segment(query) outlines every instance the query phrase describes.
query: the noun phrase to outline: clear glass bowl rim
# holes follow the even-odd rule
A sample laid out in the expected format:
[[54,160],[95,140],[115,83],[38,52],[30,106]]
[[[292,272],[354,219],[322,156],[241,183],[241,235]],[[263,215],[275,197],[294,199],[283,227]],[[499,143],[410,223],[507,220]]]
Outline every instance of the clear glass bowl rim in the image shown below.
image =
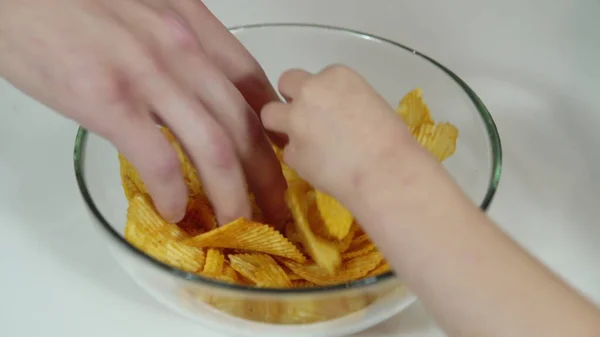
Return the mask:
[[[256,288],[227,283],[207,278],[180,270],[163,263],[147,255],[126,241],[108,222],[96,206],[87,186],[84,173],[85,151],[88,131],[80,126],[76,136],[73,158],[76,178],[79,189],[89,211],[107,234],[121,246],[144,261],[176,277],[204,286],[219,288],[230,291],[246,293],[253,293],[257,295],[291,295],[295,294],[314,295],[321,293],[331,294],[332,292],[365,288],[391,280],[397,276],[392,272],[390,272],[374,277],[337,285],[307,288],[289,289]],[[487,211],[493,200],[499,184],[502,168],[502,148],[497,128],[491,114],[476,93],[456,74],[430,57],[399,43],[383,37],[351,29],[326,25],[303,23],[261,23],[229,27],[228,29],[234,34],[249,30],[291,28],[311,30],[330,31],[394,46],[409,52],[431,63],[451,78],[458,85],[462,88],[475,107],[485,125],[490,145],[492,165],[486,194],[479,206],[482,211]]]

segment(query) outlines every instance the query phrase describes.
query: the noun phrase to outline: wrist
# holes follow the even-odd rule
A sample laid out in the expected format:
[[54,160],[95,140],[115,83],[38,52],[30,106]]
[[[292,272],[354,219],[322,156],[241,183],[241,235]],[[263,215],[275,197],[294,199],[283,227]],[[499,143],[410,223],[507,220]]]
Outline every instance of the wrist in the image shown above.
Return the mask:
[[390,234],[390,231],[410,232],[409,228],[424,223],[434,224],[443,223],[444,219],[462,210],[478,209],[466,196],[440,163],[415,142],[413,146],[408,146],[387,156],[379,162],[373,170],[364,176],[348,200],[341,200],[355,216],[358,222],[377,240],[378,232],[384,237]]

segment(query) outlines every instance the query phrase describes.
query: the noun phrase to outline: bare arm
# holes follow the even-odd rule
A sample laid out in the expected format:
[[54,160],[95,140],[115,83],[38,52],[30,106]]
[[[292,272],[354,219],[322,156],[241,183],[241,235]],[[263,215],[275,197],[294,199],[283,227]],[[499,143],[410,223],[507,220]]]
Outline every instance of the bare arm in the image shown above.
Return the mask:
[[443,169],[423,152],[415,149],[410,162],[390,158],[377,174],[373,174],[359,186],[361,199],[348,202],[361,223],[367,225],[370,234],[411,289],[421,298],[440,324],[451,336],[470,337],[531,337],[600,336],[600,311],[523,250],[503,232],[465,196]]

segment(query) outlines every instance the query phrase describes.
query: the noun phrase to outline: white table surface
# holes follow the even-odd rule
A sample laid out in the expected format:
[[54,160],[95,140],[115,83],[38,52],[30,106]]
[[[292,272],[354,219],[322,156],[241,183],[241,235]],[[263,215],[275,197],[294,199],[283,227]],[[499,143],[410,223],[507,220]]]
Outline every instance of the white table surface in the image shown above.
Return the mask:
[[[206,2],[227,25],[282,21],[311,22],[344,26],[366,31],[394,39],[432,56],[462,75],[480,95],[496,119],[504,146],[504,172],[499,192],[490,214],[508,232],[543,261],[593,300],[600,302],[600,227],[596,218],[600,204],[600,161],[599,156],[600,128],[600,68],[595,61],[600,60],[600,4],[597,0],[361,0],[213,0]],[[0,336],[36,336],[85,337],[106,336],[221,336],[165,310],[134,284],[109,256],[102,240],[98,238],[78,193],[73,173],[72,150],[76,125],[61,118],[0,81],[0,243]],[[443,336],[418,303],[408,311],[358,336]]]

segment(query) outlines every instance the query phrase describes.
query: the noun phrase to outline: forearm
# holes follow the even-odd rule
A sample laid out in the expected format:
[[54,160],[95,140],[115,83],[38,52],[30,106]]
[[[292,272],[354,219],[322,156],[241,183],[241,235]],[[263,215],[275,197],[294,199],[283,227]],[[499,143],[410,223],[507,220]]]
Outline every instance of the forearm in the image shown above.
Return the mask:
[[361,204],[351,208],[391,263],[413,291],[420,297],[442,326],[453,336],[466,337],[475,336],[479,337],[584,336],[600,336],[600,312],[563,283],[510,239],[474,205],[470,202],[440,167],[424,156],[417,156],[407,169],[406,163],[389,164],[362,194]]

